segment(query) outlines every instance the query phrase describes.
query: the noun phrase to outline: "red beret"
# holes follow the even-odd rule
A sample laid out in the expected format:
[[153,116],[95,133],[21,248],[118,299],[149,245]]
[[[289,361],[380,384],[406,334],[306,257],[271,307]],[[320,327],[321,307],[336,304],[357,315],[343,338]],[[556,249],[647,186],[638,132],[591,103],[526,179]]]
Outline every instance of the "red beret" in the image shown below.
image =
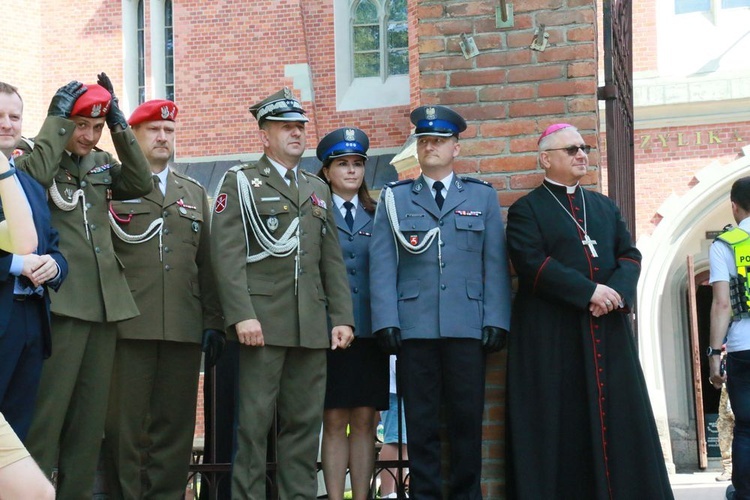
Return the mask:
[[134,126],[146,121],[153,121],[164,120],[175,121],[178,112],[178,108],[174,102],[167,100],[150,100],[137,107],[132,114],[128,122],[130,126]]
[[87,89],[76,101],[74,106],[71,112],[71,116],[81,116],[91,118],[105,117],[109,109],[111,102],[111,93],[103,87],[97,84],[87,84]]

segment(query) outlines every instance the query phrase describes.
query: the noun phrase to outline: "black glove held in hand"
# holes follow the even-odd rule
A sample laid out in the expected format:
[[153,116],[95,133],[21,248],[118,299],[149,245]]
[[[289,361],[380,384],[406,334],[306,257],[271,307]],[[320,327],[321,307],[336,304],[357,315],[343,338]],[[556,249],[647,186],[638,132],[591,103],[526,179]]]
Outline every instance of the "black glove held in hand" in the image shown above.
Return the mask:
[[69,118],[76,101],[88,89],[83,84],[77,81],[72,81],[61,88],[59,88],[51,100],[48,110],[48,116],[55,116],[65,118]]
[[400,329],[395,327],[388,327],[374,332],[376,339],[381,350],[387,354],[397,354],[401,346],[401,338]]
[[212,329],[207,329],[203,331],[202,346],[202,351],[205,355],[205,369],[209,368],[215,365],[222,354],[226,343],[225,333],[221,331]]
[[119,102],[114,92],[113,86],[109,77],[103,72],[98,75],[97,83],[110,92],[112,98],[110,108],[106,117],[107,126],[112,130],[119,125],[123,130],[127,128],[128,124],[126,119],[119,107]]
[[482,344],[484,352],[491,353],[502,350],[505,346],[508,333],[506,330],[497,327],[489,326],[483,327],[482,336]]

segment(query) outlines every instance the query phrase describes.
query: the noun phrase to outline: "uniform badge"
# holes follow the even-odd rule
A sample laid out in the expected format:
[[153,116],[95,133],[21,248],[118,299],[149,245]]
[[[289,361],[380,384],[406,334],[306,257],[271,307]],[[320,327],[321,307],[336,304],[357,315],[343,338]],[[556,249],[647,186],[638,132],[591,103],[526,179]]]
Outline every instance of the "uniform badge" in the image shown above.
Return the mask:
[[279,225],[279,221],[277,217],[275,216],[271,216],[266,220],[268,229],[272,232],[276,231]]
[[319,217],[321,214],[321,209],[317,207],[315,207],[314,209],[313,207],[312,214],[315,216]]
[[16,149],[12,152],[11,157],[11,158],[15,159],[24,154],[24,151],[21,149]]
[[199,227],[200,227],[198,222],[197,221],[193,221],[192,224],[192,228],[193,232],[198,233],[199,231]]
[[263,172],[265,175],[269,175],[270,173],[270,169],[269,167],[265,167],[263,170]]
[[350,142],[354,142],[355,140],[355,131],[352,129],[346,129],[344,133],[345,141]]
[[256,188],[260,187],[262,185],[262,181],[258,178],[253,178],[253,180],[251,182],[252,186]]
[[66,197],[70,200],[72,200],[73,192],[72,188],[65,188],[64,193]]
[[113,198],[112,189],[108,188],[107,190],[106,188],[106,199],[107,201],[111,201]]
[[321,233],[324,237],[325,236],[327,232],[327,228],[325,225],[322,228]]
[[287,99],[294,99],[294,96],[290,89],[288,87],[284,87],[283,92],[284,98]]
[[165,120],[169,118],[170,116],[170,114],[168,106],[164,105],[166,106],[162,106],[160,111],[162,119]]
[[97,117],[101,114],[102,108],[101,104],[96,104],[92,106],[91,115],[92,119]]
[[415,184],[414,189],[416,192],[420,192],[422,190],[423,186],[422,182]]
[[410,235],[409,240],[410,244],[415,246],[418,244],[419,240],[418,235]]
[[222,213],[225,209],[227,205],[227,195],[224,193],[222,193],[217,196],[215,203],[215,207],[214,210],[216,214]]
[[187,210],[183,207],[181,205],[178,209],[178,210],[182,215],[186,215],[187,214]]
[[288,209],[289,211],[289,207],[288,205],[284,205],[283,208],[283,210],[287,211]]
[[425,116],[427,120],[435,120],[436,118],[436,109],[433,107],[427,107],[425,110]]

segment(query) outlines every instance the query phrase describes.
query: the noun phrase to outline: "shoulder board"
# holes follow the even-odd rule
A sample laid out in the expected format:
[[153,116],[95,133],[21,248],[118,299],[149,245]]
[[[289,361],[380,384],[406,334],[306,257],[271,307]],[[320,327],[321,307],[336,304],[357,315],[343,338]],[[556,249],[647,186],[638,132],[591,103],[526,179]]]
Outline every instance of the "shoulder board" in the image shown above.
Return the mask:
[[35,145],[34,139],[32,138],[28,138],[22,137],[19,146],[23,143],[30,149],[33,149]]
[[201,183],[195,179],[181,172],[179,172],[175,170],[171,170],[171,171],[175,176],[180,178],[191,182],[199,186],[203,187]]
[[316,175],[307,171],[305,171],[301,169],[298,170],[300,174],[307,178],[316,180],[322,183],[327,185],[327,184],[323,179]]
[[238,172],[238,171],[247,169],[255,167],[255,163],[243,163],[235,165],[229,169],[229,171],[234,172]]
[[393,181],[391,182],[386,184],[387,187],[391,187],[391,188],[403,185],[407,185],[411,184],[416,180],[414,179],[404,179],[402,180],[397,181]]
[[459,179],[464,182],[466,182],[478,184],[490,187],[493,185],[489,183],[489,182],[471,177],[465,176],[460,176]]

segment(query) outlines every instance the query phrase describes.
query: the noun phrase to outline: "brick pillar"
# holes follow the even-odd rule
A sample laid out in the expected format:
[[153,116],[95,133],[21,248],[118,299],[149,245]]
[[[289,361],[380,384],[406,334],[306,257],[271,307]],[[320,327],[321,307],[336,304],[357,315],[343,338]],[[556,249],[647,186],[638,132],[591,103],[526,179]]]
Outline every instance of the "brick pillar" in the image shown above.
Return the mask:
[[[516,200],[541,182],[543,175],[536,162],[537,137],[549,124],[565,121],[578,127],[587,143],[597,146],[599,121],[596,93],[597,81],[596,0],[514,0],[514,27],[500,29],[496,27],[495,10],[501,3],[497,0],[418,0],[410,3],[410,52],[418,57],[416,64],[412,58],[412,107],[425,104],[439,104],[451,106],[466,118],[469,127],[461,139],[462,150],[456,168],[457,172],[486,180],[494,185],[504,211]],[[488,357],[483,454],[483,490],[485,498],[504,498],[505,394],[505,352]],[[459,45],[461,33],[472,37],[479,51],[477,57],[465,59]],[[549,36],[545,51],[529,49],[536,31],[543,23]],[[598,168],[593,166],[584,183],[596,189],[601,186]],[[599,164],[599,155],[594,151],[590,156],[591,165]]]

